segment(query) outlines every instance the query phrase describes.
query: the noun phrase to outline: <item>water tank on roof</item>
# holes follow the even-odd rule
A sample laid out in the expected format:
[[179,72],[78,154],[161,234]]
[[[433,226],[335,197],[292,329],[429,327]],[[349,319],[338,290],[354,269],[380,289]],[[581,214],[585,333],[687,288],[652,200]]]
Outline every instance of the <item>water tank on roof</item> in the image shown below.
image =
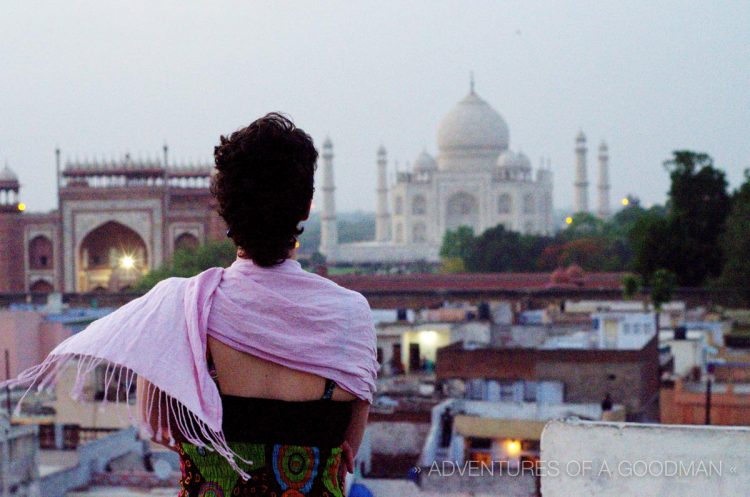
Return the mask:
[[481,320],[489,320],[491,319],[490,308],[489,304],[486,302],[481,302],[478,306],[478,319]]
[[674,328],[674,339],[677,340],[686,340],[687,336],[687,328],[684,326],[678,326]]
[[349,497],[374,497],[374,494],[364,485],[360,483],[353,483],[348,493]]

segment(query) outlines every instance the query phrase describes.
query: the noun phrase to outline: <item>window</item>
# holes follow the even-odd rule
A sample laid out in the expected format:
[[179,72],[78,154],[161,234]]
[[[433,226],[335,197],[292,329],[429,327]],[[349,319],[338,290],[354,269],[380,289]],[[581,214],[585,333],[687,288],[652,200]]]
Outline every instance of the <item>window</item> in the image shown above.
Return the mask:
[[412,201],[412,214],[417,215],[421,215],[425,214],[426,210],[426,201],[424,196],[420,195],[416,195]]
[[498,196],[498,206],[497,210],[499,214],[506,214],[512,212],[512,199],[511,194],[505,193]]
[[53,248],[51,240],[45,236],[39,235],[34,238],[29,244],[28,250],[29,256],[29,265],[31,269],[50,269],[53,252]]
[[533,194],[529,194],[524,195],[523,208],[525,214],[533,214],[535,211],[535,202]]
[[396,243],[403,243],[403,226],[400,222],[396,226],[395,235],[395,239]]
[[424,243],[426,240],[426,225],[420,222],[413,225],[413,234],[412,238],[414,243]]
[[536,402],[536,390],[537,384],[533,381],[524,381],[524,402]]

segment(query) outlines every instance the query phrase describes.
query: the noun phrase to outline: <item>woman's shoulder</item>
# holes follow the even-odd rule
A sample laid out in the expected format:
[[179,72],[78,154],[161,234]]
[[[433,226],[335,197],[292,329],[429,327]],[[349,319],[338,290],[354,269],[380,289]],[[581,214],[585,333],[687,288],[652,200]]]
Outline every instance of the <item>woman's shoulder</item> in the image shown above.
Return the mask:
[[359,292],[342,286],[330,279],[315,273],[308,273],[308,277],[317,280],[321,285],[325,285],[338,300],[341,305],[347,306],[356,311],[365,311],[370,312],[370,308],[369,303],[365,297]]

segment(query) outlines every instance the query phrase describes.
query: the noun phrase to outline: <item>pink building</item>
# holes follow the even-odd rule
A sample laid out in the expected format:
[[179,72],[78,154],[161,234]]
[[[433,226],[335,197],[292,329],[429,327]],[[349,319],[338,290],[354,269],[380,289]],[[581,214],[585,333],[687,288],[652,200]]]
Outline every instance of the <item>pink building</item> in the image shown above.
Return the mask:
[[[65,327],[63,323],[47,320],[43,312],[28,310],[0,310],[0,360],[4,361],[4,351],[9,350],[10,376],[14,377],[26,369],[39,364],[54,347],[72,334],[71,330]],[[4,377],[4,363],[0,373]]]

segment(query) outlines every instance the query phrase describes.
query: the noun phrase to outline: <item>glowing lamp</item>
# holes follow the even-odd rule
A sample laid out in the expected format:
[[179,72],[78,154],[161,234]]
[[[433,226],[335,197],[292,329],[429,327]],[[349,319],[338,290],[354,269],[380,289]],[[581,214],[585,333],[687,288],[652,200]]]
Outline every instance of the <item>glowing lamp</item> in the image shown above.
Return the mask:
[[18,203],[17,205],[17,209],[22,212],[26,210],[26,204],[24,203]]
[[426,345],[435,346],[438,340],[438,332],[431,330],[427,331],[422,331],[419,333],[420,337],[420,341]]
[[506,452],[509,457],[516,457],[520,455],[521,451],[521,442],[518,440],[506,440],[504,443],[504,447]]
[[569,217],[566,217],[565,222],[567,225],[571,225],[573,222],[573,218],[571,216],[567,216]]
[[623,206],[628,206],[630,204],[630,200],[626,197],[624,198],[623,198],[621,202]]
[[127,256],[123,256],[120,260],[120,267],[124,269],[131,269],[135,267],[135,260],[132,256],[126,255]]

